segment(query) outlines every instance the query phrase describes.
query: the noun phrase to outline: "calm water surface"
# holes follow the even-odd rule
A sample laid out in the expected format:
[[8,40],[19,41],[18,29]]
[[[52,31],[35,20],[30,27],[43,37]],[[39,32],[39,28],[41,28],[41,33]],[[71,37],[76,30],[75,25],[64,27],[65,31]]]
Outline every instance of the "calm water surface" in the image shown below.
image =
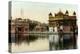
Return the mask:
[[12,43],[12,52],[21,52],[34,51],[45,51],[49,50],[49,42],[47,38],[42,39],[40,38],[34,41],[29,43],[29,44],[25,42],[23,42],[19,45],[14,43]]

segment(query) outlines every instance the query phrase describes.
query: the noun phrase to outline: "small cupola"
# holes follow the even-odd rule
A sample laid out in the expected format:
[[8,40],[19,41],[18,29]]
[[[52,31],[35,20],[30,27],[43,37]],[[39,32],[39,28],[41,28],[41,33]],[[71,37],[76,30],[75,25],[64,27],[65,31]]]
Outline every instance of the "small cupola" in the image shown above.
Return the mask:
[[74,17],[76,14],[75,10],[73,13]]
[[50,11],[49,16],[52,16],[52,13]]
[[68,9],[67,11],[66,9],[65,15],[69,15]]

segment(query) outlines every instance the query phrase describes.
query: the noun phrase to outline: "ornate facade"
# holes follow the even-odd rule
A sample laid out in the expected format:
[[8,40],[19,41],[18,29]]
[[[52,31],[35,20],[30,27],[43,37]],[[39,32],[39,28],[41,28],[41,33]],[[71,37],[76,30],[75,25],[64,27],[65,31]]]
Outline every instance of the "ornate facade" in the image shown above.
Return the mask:
[[[64,13],[60,11],[59,12],[55,14],[55,16],[52,15],[52,13],[49,13],[49,27],[54,27],[52,28],[57,27],[59,32],[60,28],[61,29],[65,32],[69,32],[75,30],[77,28],[76,19],[76,11],[75,13],[74,11],[72,16],[70,16],[68,11],[67,9],[65,13]],[[75,29],[74,30],[74,28],[75,28]]]

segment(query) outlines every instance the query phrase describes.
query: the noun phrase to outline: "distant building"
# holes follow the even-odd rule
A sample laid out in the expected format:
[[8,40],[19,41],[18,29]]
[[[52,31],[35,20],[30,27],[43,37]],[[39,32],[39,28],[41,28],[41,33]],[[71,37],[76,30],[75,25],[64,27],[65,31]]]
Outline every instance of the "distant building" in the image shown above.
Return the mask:
[[16,40],[22,40],[28,36],[27,34],[29,31],[29,24],[26,19],[17,18],[11,21],[11,34],[16,34],[14,35]]
[[47,31],[49,31],[47,29],[47,25],[42,23],[39,23],[35,26],[34,31],[42,32]]

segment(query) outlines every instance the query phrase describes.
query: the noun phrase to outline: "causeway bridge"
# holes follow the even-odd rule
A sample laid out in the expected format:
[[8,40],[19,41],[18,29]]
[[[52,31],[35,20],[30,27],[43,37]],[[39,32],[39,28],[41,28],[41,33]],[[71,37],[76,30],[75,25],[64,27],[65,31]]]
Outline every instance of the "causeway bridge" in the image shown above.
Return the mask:
[[35,36],[43,36],[56,35],[65,35],[74,36],[72,34],[74,33],[72,32],[51,32],[47,31],[43,32],[39,32],[35,31],[37,32],[33,31],[30,31],[26,33],[21,33],[24,34],[26,36],[30,35]]

